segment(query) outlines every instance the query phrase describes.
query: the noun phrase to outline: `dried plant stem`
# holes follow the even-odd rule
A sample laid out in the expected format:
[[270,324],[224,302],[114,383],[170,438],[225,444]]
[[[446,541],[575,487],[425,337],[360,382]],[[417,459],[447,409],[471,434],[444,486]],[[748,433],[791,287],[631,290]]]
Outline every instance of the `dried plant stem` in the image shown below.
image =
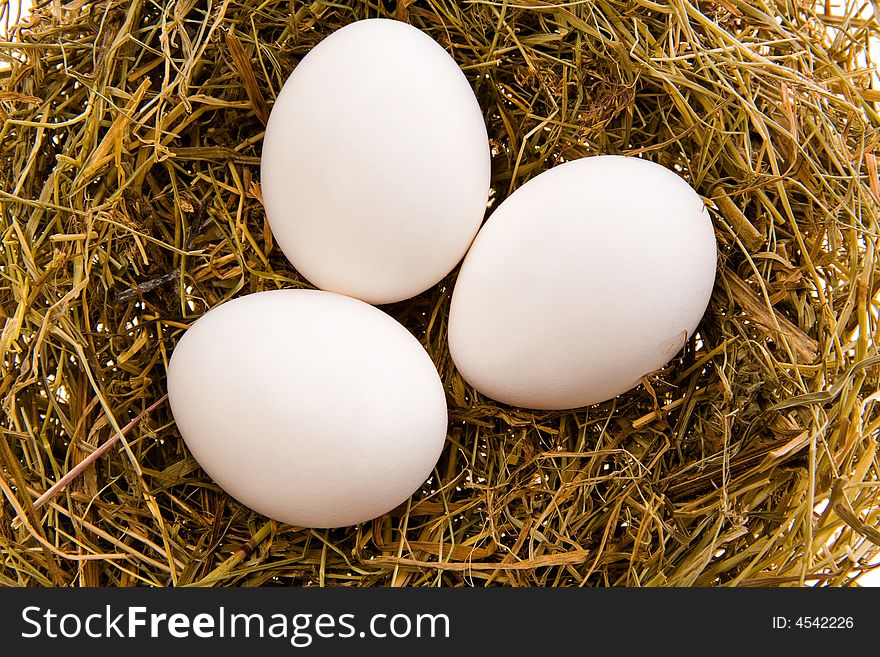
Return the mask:
[[168,397],[167,393],[145,409],[102,445],[96,449],[78,463],[66,474],[41,495],[32,505],[32,510],[36,510],[41,507],[78,476],[91,464],[104,454],[132,429],[139,425],[144,418],[166,401]]

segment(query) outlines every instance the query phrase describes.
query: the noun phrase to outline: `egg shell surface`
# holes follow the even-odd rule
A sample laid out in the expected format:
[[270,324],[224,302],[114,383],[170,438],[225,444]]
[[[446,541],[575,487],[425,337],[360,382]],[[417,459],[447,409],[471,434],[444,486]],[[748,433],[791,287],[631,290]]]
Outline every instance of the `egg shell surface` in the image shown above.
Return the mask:
[[448,333],[451,356],[462,377],[485,396],[518,407],[553,410],[576,408],[608,400],[636,386],[643,376],[663,366],[681,349],[704,315],[714,284],[717,248],[711,221],[700,197],[683,178],[662,166],[636,157],[595,156],[564,163],[536,176],[503,201],[481,229],[463,263],[452,296]]
[[299,62],[279,93],[271,111],[263,143],[261,163],[261,186],[267,218],[278,244],[297,270],[315,286],[378,304],[394,302],[414,296],[440,281],[461,260],[484,218],[490,185],[490,151],[482,112],[467,79],[451,56],[429,36],[406,23],[385,19],[371,19],[354,22],[326,37]]
[[167,378],[170,406],[182,437],[198,463],[222,489],[255,511],[293,525],[318,528],[348,526],[376,518],[404,502],[428,478],[443,449],[448,424],[444,389],[429,355],[411,332],[383,312],[358,300],[328,292],[309,290],[278,290],[251,294],[219,305],[198,319],[181,338],[170,359]]

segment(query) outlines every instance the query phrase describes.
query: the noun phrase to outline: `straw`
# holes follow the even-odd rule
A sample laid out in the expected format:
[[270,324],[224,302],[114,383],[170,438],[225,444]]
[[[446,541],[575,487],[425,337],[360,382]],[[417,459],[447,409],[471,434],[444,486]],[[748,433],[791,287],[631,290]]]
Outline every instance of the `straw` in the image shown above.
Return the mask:
[[[582,2],[257,2],[249,0],[86,2],[43,2],[0,43],[0,448],[0,585],[415,586],[852,586],[876,559],[880,503],[878,383],[878,232],[880,115],[869,44],[880,36],[878,22],[848,0],[834,14],[823,5],[765,0]],[[645,157],[677,171],[706,199],[720,248],[719,273],[709,308],[695,336],[669,365],[614,401],[570,412],[536,412],[499,405],[466,386],[448,357],[446,321],[455,273],[420,297],[384,308],[423,341],[447,387],[451,421],[446,448],[432,477],[401,509],[361,526],[328,531],[282,526],[243,507],[213,484],[184,446],[164,398],[168,358],[186,328],[207,310],[230,298],[263,290],[309,286],[275,246],[260,201],[259,162],[265,117],[287,76],[316,42],[352,21],[378,15],[409,22],[436,39],[465,71],[484,112],[493,150],[492,209],[527,180],[562,161],[602,153]],[[78,470],[107,440],[116,443]]]

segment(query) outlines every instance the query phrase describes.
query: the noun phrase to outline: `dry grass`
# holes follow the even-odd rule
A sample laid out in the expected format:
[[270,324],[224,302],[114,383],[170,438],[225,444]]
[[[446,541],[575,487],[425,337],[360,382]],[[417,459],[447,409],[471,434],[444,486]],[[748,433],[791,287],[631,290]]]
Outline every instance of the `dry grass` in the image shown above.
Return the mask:
[[[863,61],[880,28],[848,0],[842,19],[804,2],[763,0],[580,2],[258,2],[250,0],[44,2],[0,49],[8,68],[0,72],[0,432],[0,586],[43,585],[653,586],[850,585],[880,549],[880,460],[878,456],[878,244],[880,96]],[[357,19],[382,15],[410,22],[436,38],[465,70],[484,110],[492,142],[494,203],[528,179],[562,160],[598,153],[639,154],[680,171],[709,202],[721,251],[720,273],[709,311],[682,356],[615,401],[574,412],[532,413],[495,404],[470,390],[453,369],[446,349],[445,324],[454,271],[442,286],[386,310],[420,336],[448,387],[451,421],[447,447],[430,482],[400,510],[359,527],[321,532],[280,525],[237,505],[207,478],[184,447],[166,404],[147,414],[113,447],[38,510],[34,500],[164,393],[167,358],[185,328],[209,308],[245,292],[306,285],[273,244],[259,199],[258,168],[264,115],[296,62],[330,31]]]

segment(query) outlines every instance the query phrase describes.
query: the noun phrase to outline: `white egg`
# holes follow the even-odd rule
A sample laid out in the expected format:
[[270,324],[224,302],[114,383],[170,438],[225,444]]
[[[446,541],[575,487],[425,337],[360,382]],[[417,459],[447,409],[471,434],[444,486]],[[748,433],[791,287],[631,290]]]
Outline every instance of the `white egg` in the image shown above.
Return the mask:
[[405,501],[428,478],[445,444],[447,411],[443,385],[428,354],[414,336],[384,312],[355,299],[323,291],[281,290],[252,294],[222,304],[202,316],[186,331],[174,350],[168,369],[169,402],[179,431],[196,460],[222,489],[257,512],[295,526],[334,527],[351,525],[378,517]]
[[450,55],[425,33],[405,23],[381,18],[354,22],[325,38],[300,61],[280,92],[271,112],[262,147],[261,184],[267,218],[278,244],[297,270],[315,286],[378,304],[402,300],[418,294],[444,278],[463,257],[484,216],[490,187],[490,153],[483,115],[467,79]]
[[596,156],[565,163],[536,176],[507,198],[485,222],[463,263],[452,296],[448,333],[451,357],[465,381],[490,398],[516,406],[552,410],[574,408],[608,400],[636,386],[643,376],[663,366],[679,351],[696,328],[709,302],[716,270],[716,245],[712,225],[701,198],[681,177],[661,166],[636,157]]

